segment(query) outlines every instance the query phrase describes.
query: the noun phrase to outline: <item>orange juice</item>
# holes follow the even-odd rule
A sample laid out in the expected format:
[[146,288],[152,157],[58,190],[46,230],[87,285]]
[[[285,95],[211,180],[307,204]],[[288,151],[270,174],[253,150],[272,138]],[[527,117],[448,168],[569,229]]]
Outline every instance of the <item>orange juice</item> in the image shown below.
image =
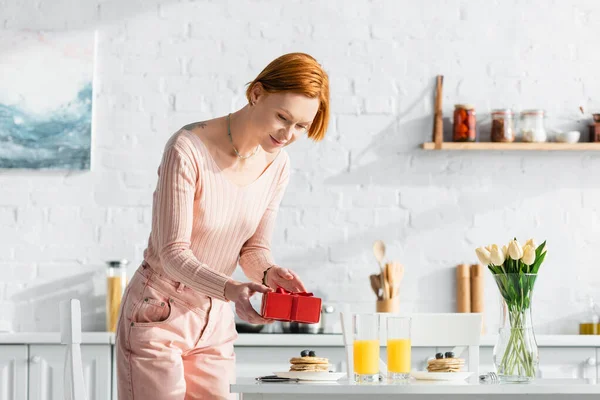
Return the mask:
[[379,340],[355,340],[353,345],[354,361],[354,371],[356,374],[367,375],[379,374],[379,369],[380,347]]
[[410,339],[405,338],[403,339],[387,339],[387,366],[389,372],[398,373],[409,373],[411,366],[411,343]]

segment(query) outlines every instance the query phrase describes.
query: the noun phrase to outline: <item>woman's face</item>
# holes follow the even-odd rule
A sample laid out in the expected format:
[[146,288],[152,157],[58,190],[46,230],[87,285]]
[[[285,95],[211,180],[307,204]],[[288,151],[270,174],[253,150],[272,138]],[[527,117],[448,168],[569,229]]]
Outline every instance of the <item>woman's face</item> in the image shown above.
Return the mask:
[[267,93],[259,87],[259,93],[253,92],[253,124],[261,132],[260,145],[265,151],[271,153],[279,151],[281,148],[289,145],[302,135],[307,133],[320,105],[318,98],[310,98],[300,94],[289,92]]

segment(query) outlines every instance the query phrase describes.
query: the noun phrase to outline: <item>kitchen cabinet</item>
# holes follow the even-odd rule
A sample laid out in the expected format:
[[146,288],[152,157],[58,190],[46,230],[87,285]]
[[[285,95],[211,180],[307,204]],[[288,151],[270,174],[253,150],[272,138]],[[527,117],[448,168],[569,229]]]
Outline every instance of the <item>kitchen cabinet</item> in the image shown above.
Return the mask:
[[595,379],[597,375],[596,364],[596,349],[583,347],[581,348],[563,348],[565,347],[549,348],[545,347],[539,349],[540,364],[538,377],[546,379],[562,378],[571,379]]
[[[60,333],[16,333],[12,334],[0,334],[0,400],[14,400],[63,399],[63,375],[65,346],[60,345]],[[283,334],[241,334],[235,346],[237,373],[238,378],[254,378],[260,375],[269,375],[277,371],[288,371],[290,358],[299,354],[304,349],[312,349],[320,356],[327,357],[336,371],[346,371],[346,363],[342,337],[337,335]],[[540,353],[539,377],[551,379],[596,378],[600,381],[600,370],[598,363],[600,356],[600,337],[570,335],[538,335],[537,339]],[[116,400],[116,379],[114,334],[99,332],[87,332],[83,334],[82,354],[85,381],[89,399]],[[426,368],[426,360],[437,353],[451,350],[444,347],[414,347],[412,353],[412,368],[422,370]],[[494,371],[493,356],[494,337],[483,337],[480,349],[480,372]],[[384,345],[381,349],[381,359],[386,360],[386,349]]]
[[[64,374],[65,346],[50,344],[35,344],[29,346],[29,400],[59,400],[64,398]],[[111,396],[111,345],[81,345],[84,374],[85,388],[88,400],[109,400]]]
[[28,349],[28,345],[0,345],[0,400],[18,400],[27,399],[27,363],[28,357],[27,353]]

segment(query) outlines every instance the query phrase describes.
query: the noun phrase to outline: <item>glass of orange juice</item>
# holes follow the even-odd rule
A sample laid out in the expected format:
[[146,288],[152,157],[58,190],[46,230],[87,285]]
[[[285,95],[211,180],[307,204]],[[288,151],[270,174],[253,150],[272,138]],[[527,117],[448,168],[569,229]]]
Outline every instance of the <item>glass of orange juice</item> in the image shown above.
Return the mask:
[[359,383],[370,383],[379,381],[379,366],[380,352],[379,329],[379,314],[353,314],[353,361],[354,365],[355,381]]
[[409,378],[411,366],[411,339],[410,335],[411,317],[389,316],[386,319],[387,343],[387,359],[388,381],[404,381]]

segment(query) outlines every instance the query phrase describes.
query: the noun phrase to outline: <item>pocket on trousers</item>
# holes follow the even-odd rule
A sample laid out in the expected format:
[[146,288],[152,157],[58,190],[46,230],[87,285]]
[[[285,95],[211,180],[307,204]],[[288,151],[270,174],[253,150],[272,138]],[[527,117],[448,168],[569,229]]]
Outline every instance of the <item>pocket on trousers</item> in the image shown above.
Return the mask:
[[142,294],[142,298],[133,313],[132,320],[135,326],[153,326],[162,324],[167,322],[173,317],[172,301],[168,296],[148,285],[146,285]]

